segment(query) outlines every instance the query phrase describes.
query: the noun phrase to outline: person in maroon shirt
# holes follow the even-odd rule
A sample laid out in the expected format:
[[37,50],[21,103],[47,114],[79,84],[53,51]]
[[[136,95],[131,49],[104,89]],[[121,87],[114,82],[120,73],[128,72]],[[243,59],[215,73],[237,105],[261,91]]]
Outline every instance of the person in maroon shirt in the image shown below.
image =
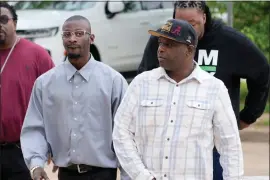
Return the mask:
[[0,62],[1,66],[0,91],[1,89],[0,120],[0,180],[31,180],[30,172],[26,166],[23,157],[20,147],[20,135],[23,122],[25,116],[33,85],[36,79],[42,74],[54,67],[54,64],[46,50],[40,46],[16,35],[17,14],[13,7],[5,2],[0,2]]

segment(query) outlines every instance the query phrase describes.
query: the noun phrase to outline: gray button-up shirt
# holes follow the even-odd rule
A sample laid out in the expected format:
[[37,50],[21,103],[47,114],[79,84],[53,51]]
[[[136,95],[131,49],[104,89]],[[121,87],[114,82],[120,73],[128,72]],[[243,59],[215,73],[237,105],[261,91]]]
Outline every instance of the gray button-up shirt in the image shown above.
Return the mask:
[[101,167],[114,168],[118,167],[118,162],[112,147],[113,118],[128,85],[122,75],[103,63],[96,61],[93,58],[79,71],[68,61],[50,70],[38,78],[35,83],[32,92],[28,108],[21,133],[21,143],[23,155],[26,163],[29,169],[38,166],[44,167],[50,147],[52,151],[53,159],[54,164],[60,167],[65,167],[71,164],[83,164]]

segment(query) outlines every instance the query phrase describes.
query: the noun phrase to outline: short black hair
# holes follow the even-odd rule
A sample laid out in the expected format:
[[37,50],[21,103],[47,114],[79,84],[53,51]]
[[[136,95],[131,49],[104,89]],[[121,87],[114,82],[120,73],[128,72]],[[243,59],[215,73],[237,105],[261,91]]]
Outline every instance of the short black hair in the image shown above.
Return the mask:
[[79,15],[75,15],[70,17],[64,22],[79,20],[82,20],[87,22],[89,26],[90,29],[91,27],[91,25],[89,20],[83,16]]
[[174,7],[173,18],[175,18],[175,13],[177,8],[196,8],[206,14],[206,20],[205,27],[205,31],[208,31],[211,25],[212,21],[211,13],[210,10],[205,1],[177,1],[174,3]]
[[18,16],[14,7],[14,6],[11,5],[4,1],[1,1],[0,4],[0,8],[4,8],[8,9],[13,17],[13,20],[16,21],[18,20]]

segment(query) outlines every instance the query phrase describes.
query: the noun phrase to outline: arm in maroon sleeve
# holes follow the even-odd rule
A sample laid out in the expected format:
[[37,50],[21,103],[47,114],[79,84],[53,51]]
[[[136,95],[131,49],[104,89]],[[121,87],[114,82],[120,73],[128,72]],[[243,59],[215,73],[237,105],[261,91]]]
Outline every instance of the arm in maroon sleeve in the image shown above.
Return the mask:
[[37,54],[37,62],[38,76],[39,76],[51,69],[55,66],[55,65],[51,57],[48,52],[44,49],[40,48]]

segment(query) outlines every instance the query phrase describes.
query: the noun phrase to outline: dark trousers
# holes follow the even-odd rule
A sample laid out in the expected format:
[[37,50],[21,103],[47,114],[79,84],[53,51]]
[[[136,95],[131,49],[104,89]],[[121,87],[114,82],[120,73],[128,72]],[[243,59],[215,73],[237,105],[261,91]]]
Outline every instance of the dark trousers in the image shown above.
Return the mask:
[[107,168],[100,168],[83,173],[79,173],[79,172],[75,170],[71,170],[66,168],[59,168],[58,175],[58,179],[61,180],[116,180],[117,176],[117,169]]
[[213,153],[213,180],[223,180],[223,175],[222,177],[223,171],[223,170],[220,163],[220,155],[217,151],[216,148],[214,148]]
[[30,172],[27,167],[24,161],[21,149],[19,143],[10,143],[6,144],[0,143],[0,180],[32,180],[31,175],[30,177]]

